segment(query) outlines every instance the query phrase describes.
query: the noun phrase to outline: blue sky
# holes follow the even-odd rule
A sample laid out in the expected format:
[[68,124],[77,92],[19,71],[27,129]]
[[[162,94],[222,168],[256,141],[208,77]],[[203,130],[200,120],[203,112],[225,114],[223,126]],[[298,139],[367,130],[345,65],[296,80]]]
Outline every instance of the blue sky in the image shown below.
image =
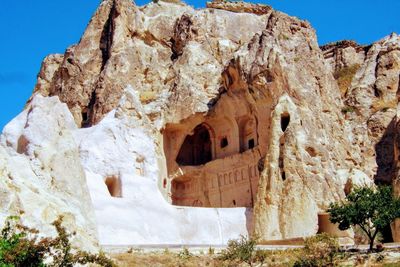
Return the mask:
[[[0,129],[23,109],[25,103],[31,94],[40,68],[41,62],[46,55],[53,53],[64,53],[65,49],[78,41],[100,1],[93,0],[13,0],[11,1],[3,1],[0,11],[0,24],[2,29],[0,47]],[[309,21],[316,30],[320,44],[345,39],[351,39],[363,44],[369,44],[393,32],[400,33],[400,23],[399,18],[400,0],[303,0],[260,0],[259,3],[269,4],[275,9]],[[186,0],[187,3],[197,8],[204,7],[206,1]],[[148,2],[141,0],[136,2],[139,6]]]

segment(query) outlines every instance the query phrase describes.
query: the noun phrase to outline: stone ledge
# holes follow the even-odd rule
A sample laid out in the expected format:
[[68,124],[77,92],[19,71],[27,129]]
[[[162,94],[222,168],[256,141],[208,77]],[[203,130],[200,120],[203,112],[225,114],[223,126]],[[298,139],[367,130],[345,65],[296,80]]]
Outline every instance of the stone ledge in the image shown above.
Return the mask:
[[234,2],[222,1],[218,0],[218,1],[207,2],[206,5],[207,8],[221,9],[237,13],[252,13],[258,15],[262,15],[267,14],[273,9],[270,6],[261,4],[255,4],[243,2]]

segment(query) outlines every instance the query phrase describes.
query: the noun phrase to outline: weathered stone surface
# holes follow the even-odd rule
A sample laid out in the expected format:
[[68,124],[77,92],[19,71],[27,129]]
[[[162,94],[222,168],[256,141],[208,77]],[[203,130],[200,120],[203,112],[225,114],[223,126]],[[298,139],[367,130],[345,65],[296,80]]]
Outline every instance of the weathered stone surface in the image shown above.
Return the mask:
[[[343,111],[346,117],[346,126],[350,135],[352,147],[352,152],[351,157],[357,167],[362,169],[369,176],[377,181],[390,182],[394,179],[394,169],[396,164],[394,158],[394,148],[396,121],[396,111],[398,100],[396,94],[399,88],[400,62],[400,36],[393,34],[369,47],[368,50],[359,48],[358,57],[352,57],[342,60],[339,59],[333,66],[334,69],[340,69],[357,64],[359,67],[353,78],[345,96],[343,96],[345,104]],[[326,59],[331,63],[333,58],[338,58],[338,55],[342,55],[347,48],[338,47],[333,55]]]
[[[241,234],[254,234],[266,240],[273,240],[308,236],[323,231],[339,232],[327,223],[326,210],[330,203],[342,199],[356,185],[371,185],[374,181],[393,182],[398,170],[396,137],[399,133],[396,113],[399,85],[399,37],[394,34],[368,47],[362,47],[352,42],[344,42],[319,48],[314,31],[308,23],[266,7],[244,3],[214,2],[205,9],[196,10],[181,3],[157,2],[139,8],[129,0],[104,0],[94,15],[79,43],[69,48],[64,56],[50,56],[44,61],[34,94],[42,94],[54,102],[55,96],[68,105],[69,111],[62,113],[65,120],[59,120],[56,113],[48,125],[59,125],[53,129],[42,128],[37,118],[24,127],[29,107],[3,133],[3,145],[33,160],[50,165],[49,158],[54,158],[57,168],[43,169],[43,174],[57,176],[65,191],[61,192],[60,199],[73,199],[86,194],[85,189],[73,191],[75,181],[67,184],[68,176],[61,162],[62,153],[55,155],[52,149],[68,145],[73,152],[64,155],[76,163],[72,172],[83,185],[86,178],[96,215],[100,244],[164,243],[220,244]],[[90,207],[90,202],[86,197],[81,208],[72,212],[77,216]],[[49,145],[34,138],[46,138],[52,140]],[[29,105],[44,99],[37,95]],[[63,134],[55,137],[51,134],[58,129]],[[343,238],[352,233],[339,233]]]
[[261,4],[254,4],[243,2],[233,2],[218,0],[214,0],[216,1],[208,2],[206,3],[207,8],[212,8],[225,10],[233,12],[242,13],[253,13],[259,15],[261,15],[269,13],[272,9],[270,6]]
[[7,216],[12,215],[21,216],[22,222],[41,231],[42,234],[51,235],[55,234],[55,230],[51,223],[60,215],[64,216],[63,224],[70,232],[77,232],[72,244],[84,249],[94,250],[98,245],[95,219],[83,169],[80,162],[78,149],[73,139],[72,132],[77,128],[66,105],[61,103],[57,97],[43,97],[37,94],[24,111],[6,126],[1,137],[0,154],[0,163],[1,205],[0,220],[2,225]]

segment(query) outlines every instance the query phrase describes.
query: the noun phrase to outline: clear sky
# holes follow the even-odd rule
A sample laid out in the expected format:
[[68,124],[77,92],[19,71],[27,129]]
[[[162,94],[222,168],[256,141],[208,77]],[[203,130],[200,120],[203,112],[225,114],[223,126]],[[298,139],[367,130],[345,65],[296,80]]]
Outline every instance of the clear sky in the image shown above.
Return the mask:
[[[41,62],[46,55],[53,53],[63,53],[68,46],[78,42],[81,35],[100,1],[96,0],[13,0],[1,2],[0,14],[1,35],[0,47],[0,129],[23,109],[24,104],[31,94],[40,68]],[[369,44],[382,38],[392,32],[400,33],[400,22],[399,18],[400,6],[400,0],[278,0],[260,0],[259,3],[269,4],[275,9],[309,21],[316,30],[320,44],[345,39],[351,39],[363,44]],[[191,0],[186,0],[187,3],[197,8],[205,7],[205,1]],[[135,3],[142,5],[149,1],[140,0]]]

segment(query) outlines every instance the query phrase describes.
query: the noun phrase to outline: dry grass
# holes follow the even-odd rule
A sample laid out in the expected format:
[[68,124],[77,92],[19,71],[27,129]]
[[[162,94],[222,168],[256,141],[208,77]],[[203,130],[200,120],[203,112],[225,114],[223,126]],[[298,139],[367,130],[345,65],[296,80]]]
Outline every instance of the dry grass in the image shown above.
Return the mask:
[[397,99],[387,100],[382,99],[378,99],[374,101],[371,107],[373,112],[381,111],[385,111],[388,109],[396,109],[397,105]]
[[154,252],[146,253],[134,252],[132,253],[127,253],[112,255],[113,261],[114,259],[118,266],[125,267],[140,267],[144,266],[161,267],[173,267],[180,266],[185,267],[208,266],[222,266],[217,264],[217,262],[212,255],[189,255],[185,257],[177,253],[167,252],[159,252],[161,253]]
[[[165,251],[167,252],[151,252],[147,253],[137,252],[117,254],[111,255],[113,260],[117,263],[118,266],[125,267],[141,267],[145,266],[160,267],[175,267],[179,266],[184,267],[204,267],[202,266],[214,267],[249,266],[248,264],[236,261],[223,261],[218,258],[219,254],[212,255],[205,253],[197,255],[171,252]],[[293,266],[294,263],[298,258],[300,250],[279,250],[275,251],[257,250],[255,254],[255,261],[258,263],[253,266]]]
[[[178,253],[170,252],[151,252],[147,253],[139,252],[124,253],[111,255],[117,266],[126,267],[143,267],[147,266],[156,267],[241,267],[249,266],[249,264],[232,261],[222,261],[218,259],[219,254],[211,255],[206,253],[197,255],[182,256],[182,252]],[[336,261],[335,266],[359,266],[400,267],[400,262],[397,258],[389,257],[388,251],[379,253],[340,253]],[[304,257],[304,252],[302,249],[279,250],[273,251],[257,250],[255,256],[256,262],[251,265],[260,267],[271,266],[293,266],[300,257]]]
[[341,94],[342,97],[345,96],[351,84],[353,78],[356,73],[360,67],[358,64],[356,64],[349,67],[346,67],[337,71],[334,73],[334,77],[337,81]]
[[157,93],[152,91],[145,91],[140,93],[140,99],[141,103],[147,104],[155,100],[157,96]]

